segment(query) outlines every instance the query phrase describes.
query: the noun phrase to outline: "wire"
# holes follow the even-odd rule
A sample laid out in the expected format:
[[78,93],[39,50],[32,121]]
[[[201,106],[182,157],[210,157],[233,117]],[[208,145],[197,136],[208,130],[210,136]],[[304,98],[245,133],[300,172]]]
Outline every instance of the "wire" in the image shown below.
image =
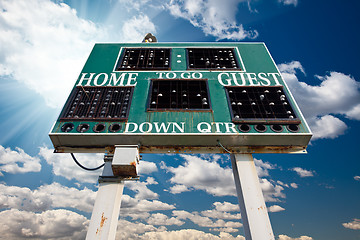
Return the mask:
[[97,170],[101,168],[106,164],[104,163],[101,165],[95,168],[89,168],[85,167],[78,162],[75,157],[73,153],[70,153],[73,159],[78,166],[85,170],[89,171],[93,171]]
[[220,146],[227,152],[230,154],[232,154],[232,152],[231,152],[222,145],[219,140],[217,141]]

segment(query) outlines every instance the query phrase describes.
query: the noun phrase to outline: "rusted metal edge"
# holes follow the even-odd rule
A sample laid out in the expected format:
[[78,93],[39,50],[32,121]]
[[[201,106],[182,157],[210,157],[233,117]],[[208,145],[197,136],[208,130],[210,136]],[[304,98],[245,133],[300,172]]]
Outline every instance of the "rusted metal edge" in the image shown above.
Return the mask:
[[[218,153],[222,154],[235,153],[233,154],[240,153],[296,153],[307,154],[306,146],[252,146],[230,147],[226,147],[226,150],[221,147],[199,147],[177,146],[154,146],[150,147],[146,146],[139,146],[139,153],[170,154],[191,154],[204,153],[213,154]],[[69,147],[63,146],[61,147],[56,147],[54,152],[57,153],[109,153],[113,152],[114,146],[104,147]],[[225,151],[228,150],[229,152]]]

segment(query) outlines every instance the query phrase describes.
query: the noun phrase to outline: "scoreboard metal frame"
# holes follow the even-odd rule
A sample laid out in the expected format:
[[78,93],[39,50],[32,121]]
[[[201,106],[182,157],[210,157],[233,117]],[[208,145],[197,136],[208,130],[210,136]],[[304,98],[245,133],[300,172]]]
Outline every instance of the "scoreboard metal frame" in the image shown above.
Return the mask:
[[[117,145],[138,145],[141,153],[223,153],[227,151],[235,153],[304,153],[312,133],[267,48],[264,43],[230,42],[232,43],[126,43],[96,44],[86,62],[63,109],[49,134],[56,152],[102,152]],[[152,89],[156,81],[158,89]],[[203,81],[207,84],[198,87]]]

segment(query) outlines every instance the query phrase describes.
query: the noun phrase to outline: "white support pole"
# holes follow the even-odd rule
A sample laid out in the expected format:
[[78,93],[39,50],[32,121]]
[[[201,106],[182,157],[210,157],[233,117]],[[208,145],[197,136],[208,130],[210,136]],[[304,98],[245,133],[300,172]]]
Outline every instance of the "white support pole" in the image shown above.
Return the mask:
[[263,195],[256,170],[253,159],[252,154],[231,154],[231,159],[237,193],[241,213],[246,240],[275,240],[268,214]]
[[114,155],[110,154],[106,154],[104,158],[105,164],[102,175],[99,179],[99,187],[96,198],[86,238],[86,240],[115,240],[118,221],[120,211],[121,199],[123,194],[124,184],[124,180],[136,179],[137,175],[137,163],[139,159],[138,150],[138,146],[115,146],[115,150]]
[[90,223],[86,237],[86,240],[114,240],[116,235],[117,224],[120,211],[121,199],[123,192],[124,186],[124,182],[116,183],[118,182],[99,182],[99,187],[92,214]]

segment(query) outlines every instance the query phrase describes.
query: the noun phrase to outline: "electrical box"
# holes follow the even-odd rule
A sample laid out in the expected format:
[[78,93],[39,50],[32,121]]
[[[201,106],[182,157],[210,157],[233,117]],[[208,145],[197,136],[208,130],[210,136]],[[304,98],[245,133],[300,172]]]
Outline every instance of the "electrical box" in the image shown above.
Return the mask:
[[133,146],[129,145],[125,145],[127,146],[121,145],[123,146],[115,146],[115,150],[112,162],[112,168],[114,176],[121,177],[137,177],[138,175],[138,167],[140,156],[139,157],[138,146],[136,145]]
[[141,153],[223,153],[226,149],[235,153],[286,152],[284,153],[304,152],[312,134],[303,116],[264,43],[254,43],[233,42],[229,43],[136,43],[96,44],[80,74],[68,99],[49,135],[57,152],[103,152],[106,148],[118,145],[138,145]]

